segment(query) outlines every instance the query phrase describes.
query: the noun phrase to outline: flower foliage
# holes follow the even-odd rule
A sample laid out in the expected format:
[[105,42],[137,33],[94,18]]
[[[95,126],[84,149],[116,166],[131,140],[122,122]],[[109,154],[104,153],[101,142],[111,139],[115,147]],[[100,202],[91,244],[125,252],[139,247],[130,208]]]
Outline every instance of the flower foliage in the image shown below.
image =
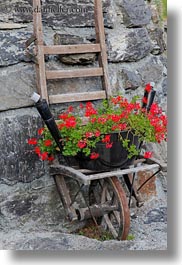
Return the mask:
[[[80,104],[80,111],[81,115],[75,114],[72,105],[65,112],[60,114],[57,124],[61,135],[61,142],[63,146],[63,150],[62,152],[64,156],[76,156],[80,151],[92,159],[97,159],[99,155],[94,149],[97,143],[101,142],[105,144],[107,148],[112,148],[113,143],[111,141],[111,133],[125,131],[132,132],[132,134],[138,136],[140,142],[157,142],[159,143],[166,140],[167,128],[167,116],[163,113],[161,108],[155,103],[152,104],[150,112],[140,106],[142,105],[138,101],[138,97],[133,98],[130,102],[122,96],[112,97],[108,100],[104,100],[100,106],[96,108],[90,101],[85,104]],[[27,144],[34,145],[34,152],[43,160],[47,160],[51,161],[54,159],[54,155],[58,149],[55,142],[47,128],[47,127],[38,129],[38,138],[29,139]],[[140,153],[133,144],[129,143],[129,139],[124,139],[120,136],[121,144],[127,149],[129,158]],[[144,157],[148,158],[153,154],[150,152],[146,152]],[[83,122],[82,116],[84,116],[87,122]]]

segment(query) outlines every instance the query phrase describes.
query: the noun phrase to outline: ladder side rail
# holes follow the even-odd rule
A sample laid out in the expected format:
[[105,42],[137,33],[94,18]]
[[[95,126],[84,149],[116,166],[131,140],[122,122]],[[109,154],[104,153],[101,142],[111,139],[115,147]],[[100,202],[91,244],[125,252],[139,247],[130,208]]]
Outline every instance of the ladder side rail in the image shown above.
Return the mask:
[[33,0],[33,20],[34,30],[34,34],[36,38],[35,42],[36,46],[36,50],[37,62],[36,66],[37,84],[38,92],[41,94],[42,98],[47,100],[47,102],[49,102],[48,97],[47,87],[46,78],[45,65],[44,43],[43,36],[42,19],[41,4],[40,0]]
[[108,63],[107,52],[105,40],[105,34],[103,12],[102,4],[102,0],[94,0],[94,9],[95,25],[96,39],[96,43],[99,43],[101,46],[101,52],[99,55],[99,66],[103,68],[104,74],[102,78],[103,88],[105,89],[107,97],[108,99],[112,94],[109,80]]

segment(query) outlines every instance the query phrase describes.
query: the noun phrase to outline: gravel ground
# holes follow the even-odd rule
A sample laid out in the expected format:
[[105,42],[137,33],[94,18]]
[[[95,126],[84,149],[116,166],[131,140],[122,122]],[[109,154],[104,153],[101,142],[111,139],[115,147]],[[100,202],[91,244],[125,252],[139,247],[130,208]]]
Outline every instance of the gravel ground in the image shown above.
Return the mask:
[[87,250],[115,250],[119,251],[126,250],[167,250],[167,201],[166,197],[165,192],[161,192],[160,196],[153,198],[145,203],[142,207],[137,209],[133,215],[132,213],[130,233],[134,236],[134,240],[126,241],[117,241],[113,240],[101,242],[94,239],[89,239],[83,236],[68,234],[63,233],[42,231],[41,233],[26,231],[12,231],[7,234],[0,233],[0,249],[17,250]]

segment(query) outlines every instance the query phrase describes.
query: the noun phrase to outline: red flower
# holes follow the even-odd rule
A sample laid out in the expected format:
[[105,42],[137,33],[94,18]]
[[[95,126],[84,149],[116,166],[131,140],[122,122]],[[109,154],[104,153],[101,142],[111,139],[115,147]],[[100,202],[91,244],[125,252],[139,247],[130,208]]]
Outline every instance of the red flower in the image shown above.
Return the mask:
[[103,124],[105,124],[107,121],[107,119],[103,117],[99,117],[98,119],[98,123]]
[[152,88],[152,85],[151,87],[150,83],[146,85],[145,90],[145,92],[146,90],[149,94]]
[[121,103],[119,102],[123,99],[122,98],[121,96],[117,96],[117,97],[111,99],[113,104],[115,104],[115,105],[119,103]]
[[121,118],[120,119],[120,115],[112,115],[111,118],[113,122],[119,122]]
[[91,132],[86,132],[85,136],[87,137],[85,138],[91,138],[95,135]]
[[67,111],[69,112],[67,113],[73,112],[73,106],[69,106]]
[[95,137],[100,137],[101,133],[100,131],[96,131],[95,133]]
[[96,115],[97,114],[97,110],[95,109],[94,108],[92,103],[91,102],[87,102],[86,105],[85,117],[89,117],[93,115]]
[[124,124],[119,124],[118,126],[121,131],[125,130],[127,128],[127,124],[123,123]]
[[146,158],[151,158],[153,154],[152,152],[145,152],[144,157],[144,158],[148,159]]
[[31,145],[36,145],[37,143],[37,139],[35,138],[32,138],[28,139],[28,144]]
[[109,143],[110,141],[111,135],[106,135],[102,140],[103,143]]
[[44,128],[40,128],[39,130],[38,128],[38,135],[42,135],[45,129]]
[[68,114],[66,113],[62,113],[64,114],[60,114],[58,117],[59,119],[66,120],[68,118]]
[[38,146],[36,146],[34,150],[37,155],[40,155],[41,151],[40,147]]
[[51,162],[55,159],[54,156],[50,155],[52,156],[48,156],[47,160]]
[[65,125],[67,128],[75,128],[77,123],[76,124],[76,120],[75,117],[70,117],[66,120]]
[[52,146],[52,141],[49,139],[44,141],[44,146],[48,147],[51,146]]
[[92,118],[91,121],[92,125],[93,124],[98,120],[96,118]]
[[108,149],[112,148],[113,144],[114,143],[107,143],[106,146],[107,150]]
[[78,142],[78,147],[82,149],[86,147],[87,143],[85,141],[81,140]]
[[90,158],[90,159],[95,160],[99,157],[99,154],[94,152],[95,153],[91,153]]
[[48,152],[43,152],[45,153],[42,153],[38,156],[40,157],[42,161],[44,161],[48,159]]
[[148,103],[148,99],[145,97],[143,97],[142,101],[145,105],[146,104]]
[[84,107],[84,106],[81,102],[80,104],[80,109],[83,109]]

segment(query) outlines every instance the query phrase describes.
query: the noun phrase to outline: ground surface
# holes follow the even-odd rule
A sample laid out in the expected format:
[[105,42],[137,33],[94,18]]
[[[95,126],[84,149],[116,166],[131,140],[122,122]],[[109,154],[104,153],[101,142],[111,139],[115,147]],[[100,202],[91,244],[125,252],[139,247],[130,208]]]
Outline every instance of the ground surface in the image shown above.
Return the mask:
[[79,235],[48,231],[35,232],[31,231],[11,231],[7,234],[0,232],[0,249],[17,250],[99,250],[162,250],[167,250],[167,200],[165,192],[161,191],[158,197],[151,198],[149,201],[145,202],[144,206],[140,208],[134,210],[134,215],[132,213],[130,234],[134,236],[134,240],[123,241],[119,241],[111,240],[102,242],[95,239],[90,239],[84,236]]

